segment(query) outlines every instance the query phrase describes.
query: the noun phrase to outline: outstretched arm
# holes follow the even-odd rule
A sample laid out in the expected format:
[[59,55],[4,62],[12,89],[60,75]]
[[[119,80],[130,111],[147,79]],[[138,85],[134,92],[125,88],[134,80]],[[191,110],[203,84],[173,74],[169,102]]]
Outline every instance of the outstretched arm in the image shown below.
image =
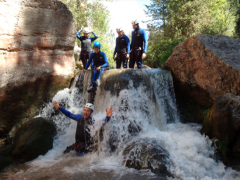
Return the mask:
[[108,122],[113,114],[113,111],[111,106],[109,110],[106,109],[106,117],[103,121],[103,125]]
[[57,108],[55,109],[59,109],[63,114],[72,119],[77,121],[81,118],[84,117],[80,114],[78,114],[76,115],[72,113],[61,107],[60,106],[56,101],[53,101],[52,104]]

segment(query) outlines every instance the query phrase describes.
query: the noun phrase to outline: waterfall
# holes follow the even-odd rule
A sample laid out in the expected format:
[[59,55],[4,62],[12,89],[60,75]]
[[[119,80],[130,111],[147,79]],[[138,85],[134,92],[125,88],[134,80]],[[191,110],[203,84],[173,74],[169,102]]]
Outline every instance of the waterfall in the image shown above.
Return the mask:
[[[92,153],[80,158],[75,156],[74,152],[66,155],[62,154],[66,147],[74,143],[74,139],[76,128],[76,121],[71,120],[55,109],[51,103],[47,104],[41,111],[39,115],[55,122],[58,128],[58,134],[54,141],[53,148],[45,156],[40,156],[35,160],[28,164],[28,170],[22,170],[16,174],[13,172],[8,174],[9,179],[15,179],[19,177],[27,179],[34,177],[42,178],[44,177],[41,173],[51,178],[60,179],[74,179],[74,177],[92,179],[162,179],[148,170],[137,170],[125,167],[122,164],[124,148],[135,140],[143,139],[152,141],[160,147],[168,151],[169,158],[172,162],[168,169],[175,179],[202,179],[206,180],[219,179],[239,179],[240,175],[235,171],[229,168],[227,169],[221,161],[217,161],[213,159],[215,151],[209,138],[201,135],[199,131],[202,126],[195,124],[183,124],[179,122],[171,72],[159,69],[153,69],[135,70],[125,69],[123,70],[111,70],[104,72],[101,81],[95,96],[94,107],[95,125],[91,128],[91,133],[95,138],[98,145],[98,153]],[[93,100],[93,95],[86,92],[90,82],[91,71],[81,72],[76,75],[76,76],[70,88],[63,89],[54,96],[53,100],[59,102],[61,106],[75,114],[82,114],[84,104]],[[113,108],[114,113],[109,122],[101,127],[101,119],[106,116],[105,110],[111,107]]]

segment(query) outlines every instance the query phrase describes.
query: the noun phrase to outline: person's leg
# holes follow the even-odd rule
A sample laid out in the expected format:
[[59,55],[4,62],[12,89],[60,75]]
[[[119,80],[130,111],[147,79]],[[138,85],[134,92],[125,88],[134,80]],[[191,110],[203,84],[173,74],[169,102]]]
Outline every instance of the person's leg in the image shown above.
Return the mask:
[[127,61],[128,61],[126,57],[126,53],[122,53],[121,56],[121,60],[123,63],[123,68],[127,68]]
[[122,68],[121,67],[121,62],[120,55],[121,54],[117,53],[116,64],[116,69]]
[[81,60],[83,65],[83,70],[85,67],[87,62],[86,55],[85,53],[81,52],[80,55],[80,59],[78,60]]
[[92,75],[90,88],[86,91],[90,92],[94,92],[96,90],[96,86],[95,83],[97,76],[98,72],[95,68],[93,71],[93,75]]
[[136,61],[137,67],[138,69],[142,69],[142,57],[143,51],[142,50],[138,50],[136,53]]
[[135,58],[135,54],[133,49],[130,54],[129,68],[133,68],[134,70]]

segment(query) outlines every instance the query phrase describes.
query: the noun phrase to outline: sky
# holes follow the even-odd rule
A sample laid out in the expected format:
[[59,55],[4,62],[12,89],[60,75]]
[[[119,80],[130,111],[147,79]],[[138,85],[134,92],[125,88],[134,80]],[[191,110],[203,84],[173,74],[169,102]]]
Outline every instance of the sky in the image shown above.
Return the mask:
[[103,2],[103,4],[108,7],[107,8],[110,12],[110,18],[111,16],[110,25],[110,29],[112,29],[115,34],[116,38],[117,37],[116,28],[117,28],[121,27],[124,31],[126,35],[128,35],[132,32],[132,28],[131,21],[137,19],[140,21],[140,28],[146,29],[147,27],[146,23],[142,23],[141,21],[145,21],[149,19],[144,12],[145,7],[144,4],[148,5],[150,4],[150,0],[114,0],[114,2]]

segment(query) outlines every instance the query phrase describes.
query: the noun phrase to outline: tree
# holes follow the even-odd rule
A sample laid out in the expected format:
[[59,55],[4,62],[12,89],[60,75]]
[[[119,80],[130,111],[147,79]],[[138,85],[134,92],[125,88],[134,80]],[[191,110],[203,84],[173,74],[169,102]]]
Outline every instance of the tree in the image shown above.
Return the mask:
[[[98,35],[98,39],[97,39],[101,44],[101,51],[105,52],[106,54],[111,68],[113,68],[115,63],[114,63],[112,59],[113,49],[112,45],[113,39],[114,36],[112,31],[109,31],[109,12],[103,4],[99,1],[95,0],[91,1],[85,0],[61,0],[62,2],[66,4],[72,13],[74,18],[75,26],[77,31],[83,27],[91,27],[96,34]],[[77,38],[76,40],[76,44],[81,45],[81,43]]]
[[195,0],[184,0],[180,1],[172,0],[152,0],[152,4],[150,6],[146,6],[148,10],[146,13],[153,17],[153,22],[149,23],[149,27],[154,27],[160,30],[164,27],[164,36],[173,38],[180,37],[189,37],[198,34],[206,33],[209,34],[223,34],[231,36],[233,35],[235,23],[235,13],[233,9],[237,9],[230,6],[231,3],[227,0],[203,0],[199,1]]

